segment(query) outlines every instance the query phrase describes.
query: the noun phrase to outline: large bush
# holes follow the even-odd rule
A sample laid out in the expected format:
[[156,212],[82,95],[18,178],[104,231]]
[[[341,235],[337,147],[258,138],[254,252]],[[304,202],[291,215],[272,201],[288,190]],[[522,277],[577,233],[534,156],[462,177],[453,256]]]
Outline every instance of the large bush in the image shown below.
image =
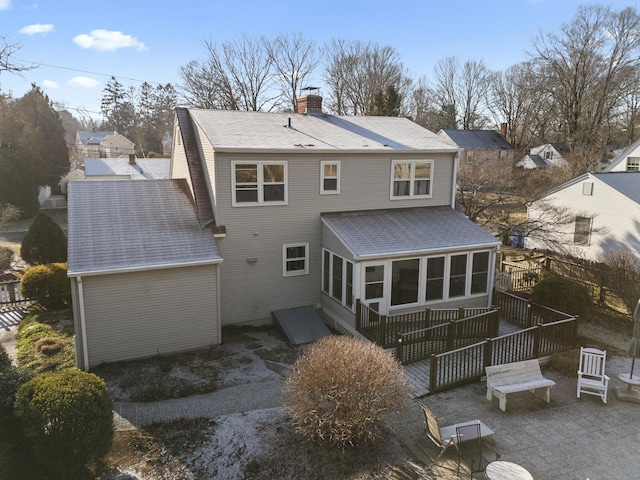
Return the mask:
[[532,295],[532,301],[569,314],[576,315],[582,315],[590,310],[592,306],[592,301],[587,287],[573,280],[563,277],[555,275],[550,275],[543,278],[534,288]]
[[341,446],[358,444],[364,441],[376,440],[379,436],[382,418],[386,413],[403,408],[407,398],[407,384],[398,361],[380,347],[372,343],[343,336],[330,336],[316,342],[297,360],[285,384],[284,390],[285,408],[292,424],[303,437],[310,440],[323,440]]
[[35,377],[20,387],[16,396],[15,413],[22,421],[24,432],[30,443],[35,459],[58,472],[72,471],[104,456],[110,449],[114,433],[112,412],[113,404],[104,381],[95,375],[73,369],[69,369],[60,372],[43,374]]
[[49,216],[42,212],[38,212],[22,242],[20,253],[23,260],[32,265],[38,265],[63,262],[67,262],[67,239],[61,227]]
[[63,263],[52,263],[54,264],[40,265],[29,268],[22,277],[20,286],[22,296],[28,298],[38,301],[42,306],[50,308],[60,307],[71,304],[71,289],[70,282],[67,276],[67,265]]
[[33,375],[27,370],[14,366],[4,348],[0,347],[0,421],[4,418],[12,414],[14,400],[16,393],[20,386],[30,380]]

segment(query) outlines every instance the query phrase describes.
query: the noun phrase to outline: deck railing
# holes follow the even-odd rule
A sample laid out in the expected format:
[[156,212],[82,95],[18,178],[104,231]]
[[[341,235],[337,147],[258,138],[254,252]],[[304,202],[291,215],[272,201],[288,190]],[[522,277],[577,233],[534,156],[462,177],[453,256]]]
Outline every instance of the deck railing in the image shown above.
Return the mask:
[[[356,330],[370,340],[386,349],[395,347],[399,335],[439,326],[450,322],[468,317],[472,317],[490,312],[492,308],[466,308],[444,309],[426,309],[419,311],[394,315],[382,315],[356,299]],[[468,325],[467,329],[474,328]]]
[[540,324],[552,323],[561,320],[573,318],[573,316],[551,308],[531,302],[524,298],[502,291],[496,289],[494,292],[494,304],[500,307],[501,313],[501,318],[509,321],[521,327],[526,328]]
[[[538,323],[520,331],[494,338],[489,338],[481,342],[430,356],[429,392],[433,393],[477,380],[484,376],[484,370],[486,366],[508,363],[541,357],[573,347],[577,344],[577,318],[554,310],[539,306],[534,310],[526,300],[507,294],[506,297],[495,297],[507,300],[513,311],[525,313],[527,319],[522,324],[530,322],[533,317]],[[502,304],[499,311],[509,310],[509,306]],[[531,316],[532,311],[540,314]],[[525,305],[520,305],[516,299]]]
[[468,345],[484,339],[497,336],[499,327],[499,315],[496,308],[487,312],[458,320],[447,321],[435,326],[414,331],[398,334],[396,342],[396,356],[402,364],[408,364],[413,362],[427,359],[433,354],[444,352]]

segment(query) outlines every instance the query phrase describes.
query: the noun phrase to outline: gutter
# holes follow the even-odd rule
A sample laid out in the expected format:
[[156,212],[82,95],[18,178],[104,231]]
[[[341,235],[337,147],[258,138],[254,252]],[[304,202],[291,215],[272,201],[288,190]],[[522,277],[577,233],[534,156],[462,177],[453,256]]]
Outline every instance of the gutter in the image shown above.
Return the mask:
[[427,254],[429,255],[443,253],[466,252],[473,250],[497,249],[501,243],[497,240],[495,243],[479,244],[460,246],[444,249],[435,249],[386,253],[375,254],[354,256],[354,260],[359,261],[366,261],[380,259],[401,258],[409,256],[423,256]]
[[109,274],[127,273],[149,271],[155,270],[194,266],[198,266],[219,264],[223,262],[223,259],[217,259],[215,260],[208,260],[193,262],[179,263],[161,264],[149,266],[126,267],[114,269],[80,271],[76,272],[68,272],[68,277],[74,277],[102,275]]
[[86,322],[84,300],[83,285],[81,276],[77,276],[76,281],[78,288],[79,304],[80,314],[81,332],[81,336],[83,348],[83,370],[88,372],[88,365],[89,365],[87,345]]

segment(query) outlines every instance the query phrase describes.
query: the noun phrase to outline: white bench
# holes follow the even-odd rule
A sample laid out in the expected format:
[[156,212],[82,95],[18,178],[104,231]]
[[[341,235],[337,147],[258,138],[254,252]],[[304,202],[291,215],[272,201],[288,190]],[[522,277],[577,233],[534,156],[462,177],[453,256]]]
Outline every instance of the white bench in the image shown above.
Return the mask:
[[548,403],[550,402],[550,388],[555,385],[555,382],[542,376],[538,360],[529,360],[493,366],[489,366],[485,368],[487,376],[487,398],[490,402],[494,394],[499,400],[499,407],[502,411],[506,411],[506,395],[510,393],[519,392],[529,390],[532,392],[539,388],[545,388],[544,400]]

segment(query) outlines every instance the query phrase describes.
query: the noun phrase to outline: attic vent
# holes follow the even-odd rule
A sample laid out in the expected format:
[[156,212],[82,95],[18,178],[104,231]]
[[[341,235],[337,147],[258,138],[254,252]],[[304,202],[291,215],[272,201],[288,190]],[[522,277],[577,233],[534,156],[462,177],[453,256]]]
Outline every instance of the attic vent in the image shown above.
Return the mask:
[[582,189],[582,194],[588,196],[592,196],[593,194],[593,186],[594,186],[593,182],[583,182]]

